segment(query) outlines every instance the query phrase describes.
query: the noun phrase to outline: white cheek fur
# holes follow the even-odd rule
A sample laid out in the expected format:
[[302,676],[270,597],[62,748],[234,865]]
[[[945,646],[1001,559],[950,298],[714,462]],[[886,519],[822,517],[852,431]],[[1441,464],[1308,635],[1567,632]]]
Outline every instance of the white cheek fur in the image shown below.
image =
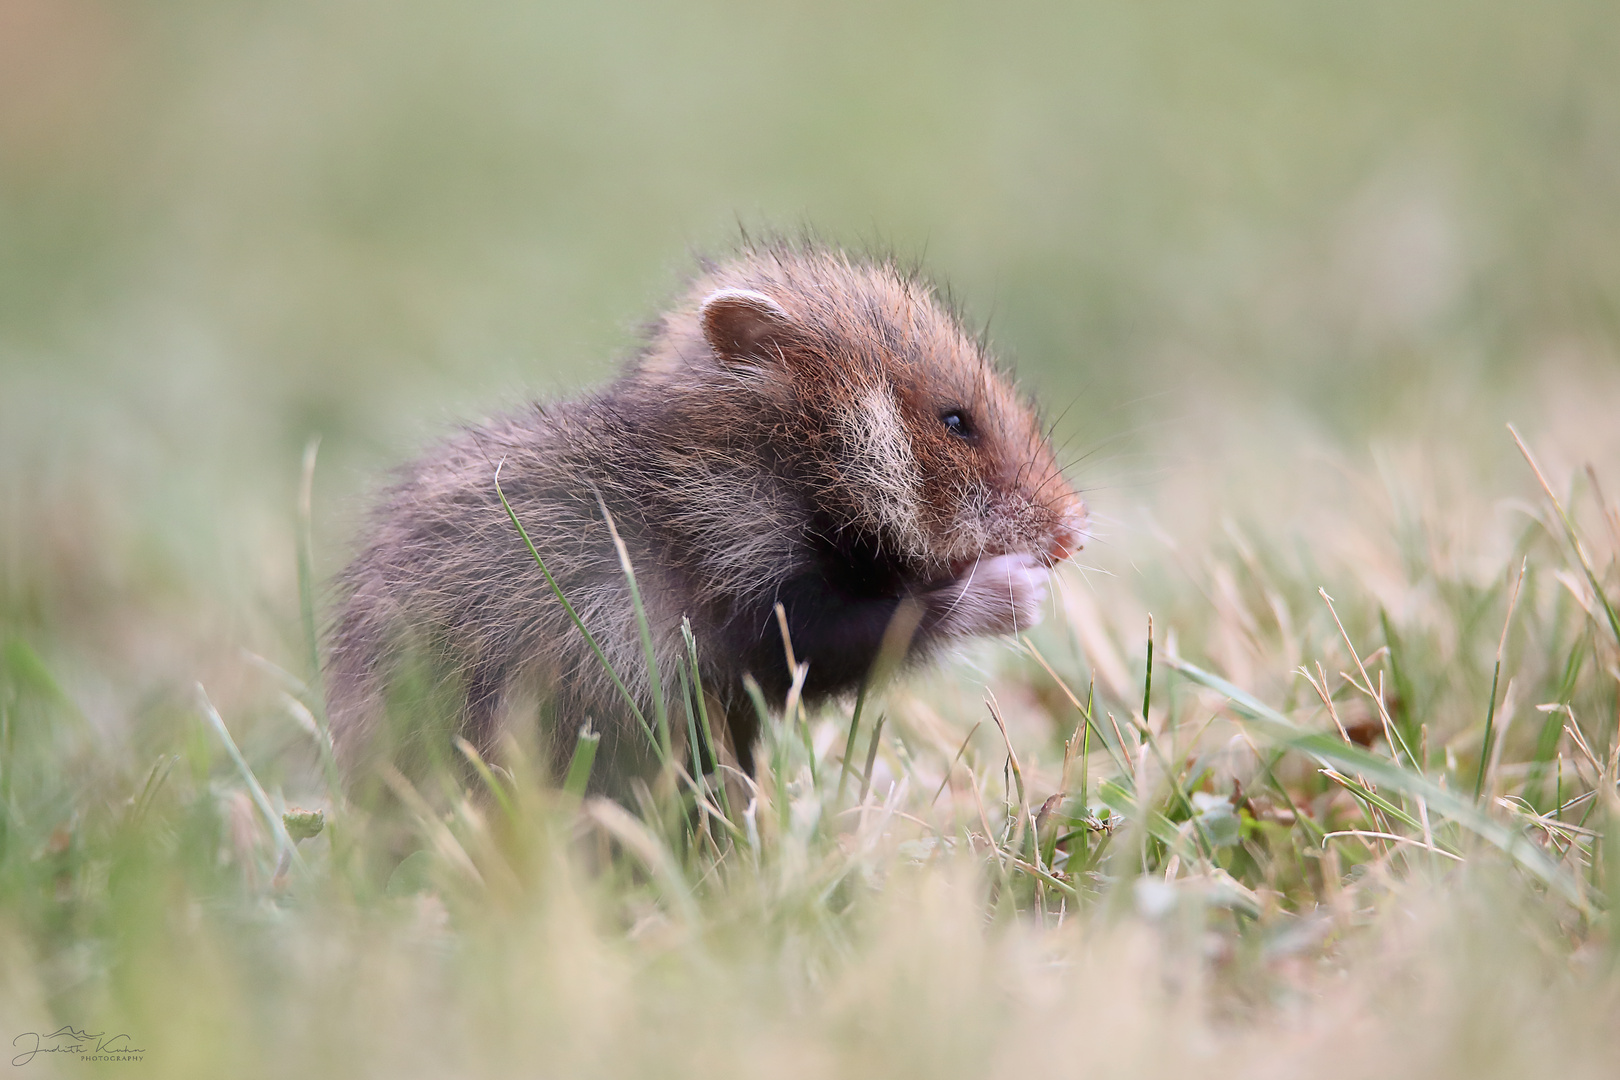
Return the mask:
[[845,466],[848,489],[869,521],[883,526],[897,538],[908,551],[926,551],[927,543],[915,510],[921,501],[921,478],[898,407],[890,391],[878,388],[865,394],[859,407],[845,414],[840,425],[852,452]]

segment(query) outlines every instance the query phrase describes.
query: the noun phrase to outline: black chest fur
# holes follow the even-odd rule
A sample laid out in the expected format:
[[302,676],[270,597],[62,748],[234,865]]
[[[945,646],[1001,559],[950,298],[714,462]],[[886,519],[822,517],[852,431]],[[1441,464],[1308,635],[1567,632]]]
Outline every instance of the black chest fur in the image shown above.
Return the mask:
[[813,521],[810,537],[814,556],[806,568],[780,584],[775,591],[738,606],[722,629],[728,673],[737,678],[751,673],[771,700],[781,700],[792,683],[774,605],[782,604],[797,658],[810,664],[803,695],[810,702],[853,691],[866,676],[879,651],[885,633],[902,598],[922,584],[908,567],[875,537],[847,530],[838,533],[827,521]]

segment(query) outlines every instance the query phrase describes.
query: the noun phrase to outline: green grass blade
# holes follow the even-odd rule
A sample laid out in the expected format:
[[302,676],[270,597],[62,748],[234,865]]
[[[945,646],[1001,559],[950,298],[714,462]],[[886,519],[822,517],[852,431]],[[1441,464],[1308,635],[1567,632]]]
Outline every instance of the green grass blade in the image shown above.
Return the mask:
[[1141,717],[1144,731],[1149,731],[1149,710],[1151,698],[1152,677],[1154,656],[1153,627],[1153,620],[1150,612],[1147,617],[1146,663],[1145,669],[1143,699],[1141,710]]
[[1094,720],[1094,705],[1095,673],[1090,680],[1087,702],[1083,705],[1026,635],[1022,640],[1028,651],[1052,679],[1059,689],[1083,717],[1086,723],[1096,734],[1101,744],[1120,772],[1129,772],[1129,766],[1125,758],[1128,752],[1122,742],[1116,747]]
[[1501,667],[1501,658],[1499,654],[1494,665],[1482,745],[1473,794],[1476,802],[1480,799],[1492,751],[1495,734],[1494,726],[1497,696]]
[[1493,748],[1496,699],[1506,641],[1528,564],[1528,559],[1524,558],[1511,595],[1495,660],[1479,767],[1477,771],[1474,796],[1476,802],[1480,799]]
[[601,734],[592,730],[588,721],[579,730],[574,751],[571,757],[563,785],[563,792],[576,799],[584,797],[592,770]]
[[835,805],[841,805],[846,787],[847,780],[852,771],[850,767],[856,741],[860,720],[867,694],[867,682],[864,678],[858,690],[846,740],[835,801]]
[[1143,700],[1139,736],[1143,744],[1148,745],[1165,776],[1165,781],[1185,810],[1192,825],[1196,842],[1201,853],[1213,856],[1214,846],[1178,776],[1159,744],[1148,723],[1148,712],[1150,705],[1154,656],[1153,641],[1153,621],[1150,613],[1147,622],[1147,645]]
[[1421,832],[1422,826],[1418,819],[1386,799],[1370,788],[1334,769],[1323,769],[1324,774],[1337,783],[1345,788],[1354,796],[1370,808],[1375,808],[1411,829]]
[[784,740],[777,730],[762,691],[757,682],[750,674],[743,677],[744,688],[756,712],[760,732],[768,734],[771,763],[771,774],[779,823],[783,834],[787,832],[790,811],[786,791]]
[[326,730],[325,706],[316,615],[312,528],[312,489],[318,451],[321,439],[317,434],[309,439],[303,454],[297,509],[297,568],[300,612],[308,670],[306,703],[322,731]]
[[195,687],[201,709],[210,726],[222,743],[242,778],[256,807],[267,822],[276,844],[278,859],[287,858],[302,868],[302,861],[280,815],[275,812],[264,789],[243,756],[220,715],[213,705],[202,685],[198,683]]
[[880,713],[874,726],[868,749],[868,753],[863,774],[859,802],[864,803],[869,789],[879,747],[881,735],[887,715]]
[[678,665],[677,670],[681,691],[681,698],[686,718],[687,737],[692,769],[692,778],[699,799],[706,801],[708,796],[708,786],[702,764],[703,744],[700,740],[695,706],[692,699],[691,681],[685,665]]
[[673,759],[673,753],[666,701],[653,638],[634,570],[625,545],[617,529],[615,521],[600,493],[596,492],[597,500],[619,559],[629,589],[649,677],[659,740],[662,748],[662,759],[666,763]]
[[699,659],[697,643],[688,618],[683,616],[681,630],[686,650],[689,671],[703,745],[714,765],[720,805],[729,825],[734,821],[726,785],[719,777],[720,756],[708,712]]
[[615,670],[598,643],[566,597],[546,565],[504,494],[499,479],[501,465],[496,466],[494,481],[497,496],[556,598],[595,654],[613,684],[639,723],[661,761],[668,761],[663,748],[641,709]]
[[1145,829],[1149,835],[1163,843],[1168,851],[1180,855],[1184,861],[1192,861],[1197,853],[1186,842],[1176,824],[1159,811],[1150,806],[1143,810],[1134,795],[1122,785],[1110,780],[1103,780],[1098,783],[1099,795],[1103,803],[1130,821],[1135,821]]

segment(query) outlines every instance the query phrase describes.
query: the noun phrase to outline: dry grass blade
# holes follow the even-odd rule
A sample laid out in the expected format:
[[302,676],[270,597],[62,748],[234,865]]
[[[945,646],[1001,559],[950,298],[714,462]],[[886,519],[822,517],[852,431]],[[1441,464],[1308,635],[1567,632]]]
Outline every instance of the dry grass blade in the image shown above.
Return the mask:
[[1367,830],[1338,830],[1324,834],[1324,840],[1341,837],[1352,837],[1360,839],[1376,839],[1418,846],[1433,853],[1458,862],[1464,861],[1461,856],[1408,836],[1392,833]]
[[964,738],[958,750],[948,765],[941,783],[929,801],[930,806],[934,805],[949,783],[951,777],[957,765],[961,760],[973,737],[982,725],[982,720],[976,722]]
[[1021,818],[1028,815],[1028,805],[1022,769],[993,693],[987,693],[985,703],[1003,738],[1008,760],[1016,785]]
[[[1065,696],[1081,715],[1085,723],[1095,732],[1117,767],[1123,771],[1128,767],[1120,757],[1125,745],[1121,737],[1117,751],[1096,725],[1090,708],[1082,704],[1066,683],[1051,666],[1026,635],[1022,640],[1029,653],[1047,673]],[[1118,738],[1118,729],[1116,724],[1115,729]]]
[[697,920],[698,912],[685,878],[675,857],[644,824],[615,802],[594,797],[585,804],[584,813],[639,861],[659,884],[661,893],[684,919],[691,923]]
[[1387,740],[1393,754],[1398,749],[1410,763],[1416,764],[1416,759],[1396,728],[1389,714],[1381,689],[1375,690],[1364,663],[1353,643],[1338,614],[1332,597],[1321,587],[1317,591],[1327,606],[1360,674],[1361,683],[1357,684],[1352,678],[1346,680],[1374,702]]
[[1617,646],[1620,646],[1620,619],[1605,592],[1571,518],[1558,498],[1532,453],[1512,424],[1508,424],[1507,428],[1553,506],[1562,526],[1566,537],[1578,560],[1597,601],[1601,604]]
[[460,841],[449,828],[440,814],[436,813],[406,777],[390,764],[381,766],[380,776],[399,801],[412,812],[421,828],[427,833],[439,855],[458,871],[471,883],[481,888],[486,887],[485,878]]

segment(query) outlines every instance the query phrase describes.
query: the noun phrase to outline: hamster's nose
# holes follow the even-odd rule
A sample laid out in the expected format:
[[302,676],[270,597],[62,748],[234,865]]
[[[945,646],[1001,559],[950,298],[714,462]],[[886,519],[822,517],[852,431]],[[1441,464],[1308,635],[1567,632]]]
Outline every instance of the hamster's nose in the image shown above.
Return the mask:
[[1083,547],[1080,529],[1065,521],[1055,527],[1045,553],[1043,561],[1050,566],[1068,559]]

